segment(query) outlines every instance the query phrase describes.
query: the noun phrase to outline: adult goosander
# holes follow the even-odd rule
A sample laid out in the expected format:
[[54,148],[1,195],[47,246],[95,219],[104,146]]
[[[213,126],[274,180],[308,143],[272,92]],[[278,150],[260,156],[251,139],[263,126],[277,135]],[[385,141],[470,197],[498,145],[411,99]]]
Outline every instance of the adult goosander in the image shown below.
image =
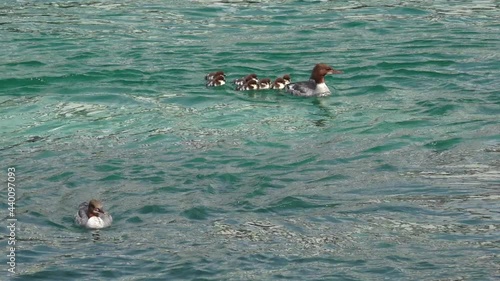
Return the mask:
[[286,85],[286,81],[282,78],[280,77],[276,79],[273,83],[271,87],[273,89],[283,89]]
[[93,198],[90,202],[84,202],[79,205],[79,209],[75,217],[75,221],[77,225],[83,226],[87,228],[98,229],[107,227],[111,225],[112,221],[112,216],[104,211],[102,202]]
[[213,80],[218,76],[223,76],[225,79],[225,75],[223,71],[218,71],[209,73],[205,76],[205,80],[209,81]]
[[248,82],[243,85],[241,85],[236,88],[236,90],[240,91],[253,90],[258,90],[259,88],[259,84],[256,80],[250,79],[252,80],[246,81]]
[[239,79],[237,79],[233,80],[233,84],[240,86],[245,85],[248,81],[253,80],[257,82],[258,81],[257,76],[255,73],[253,73]]
[[214,87],[221,86],[225,84],[225,77],[221,75],[218,75],[211,80],[206,83],[206,86],[209,87]]
[[288,84],[285,88],[287,92],[291,93],[292,95],[299,96],[311,97],[316,96],[321,97],[330,95],[331,93],[328,87],[325,83],[324,75],[331,74],[338,74],[343,72],[333,69],[330,65],[319,63],[321,64],[316,64],[312,71],[310,78],[308,81],[292,83]]

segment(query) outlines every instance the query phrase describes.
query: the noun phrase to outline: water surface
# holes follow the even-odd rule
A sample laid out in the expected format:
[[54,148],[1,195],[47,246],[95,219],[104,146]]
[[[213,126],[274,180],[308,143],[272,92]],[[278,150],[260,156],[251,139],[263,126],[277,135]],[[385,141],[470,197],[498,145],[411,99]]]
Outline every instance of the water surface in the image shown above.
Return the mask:
[[[3,175],[12,166],[16,167],[18,232],[16,277],[20,280],[321,280],[495,280],[500,278],[500,157],[500,70],[500,13],[497,1],[229,1],[7,1],[0,5],[0,141]],[[315,63],[325,62],[345,73],[325,78],[334,95],[320,99],[294,98],[275,91],[237,92],[231,87],[205,88],[203,76],[208,72],[223,69],[230,80],[252,72],[272,78],[289,73],[294,81],[307,79]],[[79,228],[72,223],[79,202],[100,197],[114,217],[114,225],[97,233]],[[7,210],[6,200],[0,206]]]

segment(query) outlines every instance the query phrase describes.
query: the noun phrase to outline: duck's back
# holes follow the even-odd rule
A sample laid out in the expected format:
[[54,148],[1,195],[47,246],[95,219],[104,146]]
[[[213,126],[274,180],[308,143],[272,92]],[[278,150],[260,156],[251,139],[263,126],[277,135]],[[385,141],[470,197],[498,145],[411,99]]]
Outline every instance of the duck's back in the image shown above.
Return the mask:
[[84,202],[80,204],[79,207],[77,214],[75,216],[75,223],[82,226],[86,226],[88,219],[87,211],[88,209],[88,202]]
[[331,93],[328,87],[325,83],[317,83],[311,79],[312,80],[302,82],[292,83],[285,86],[286,91],[295,96],[299,96],[310,97],[316,96],[321,97],[330,95]]

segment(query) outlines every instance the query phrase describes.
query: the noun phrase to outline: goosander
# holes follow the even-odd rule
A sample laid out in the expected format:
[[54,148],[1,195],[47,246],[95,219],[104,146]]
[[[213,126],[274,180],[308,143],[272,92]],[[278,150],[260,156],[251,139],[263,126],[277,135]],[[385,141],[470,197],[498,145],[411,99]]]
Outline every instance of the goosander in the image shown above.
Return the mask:
[[243,85],[241,85],[236,88],[236,90],[240,91],[253,90],[257,90],[259,89],[259,85],[257,81],[252,79],[248,81]]
[[271,80],[269,78],[265,78],[260,80],[259,81],[259,89],[270,89],[271,87]]
[[239,79],[237,79],[233,80],[233,84],[237,85],[238,86],[245,85],[248,81],[253,80],[257,82],[258,81],[257,76],[257,75],[253,73]]
[[112,216],[104,211],[102,202],[93,198],[90,202],[84,202],[79,205],[79,209],[75,217],[75,221],[77,225],[83,226],[87,228],[98,229],[107,227],[111,225],[112,221]]
[[223,76],[225,79],[225,75],[223,71],[218,71],[209,73],[205,76],[205,80],[210,81],[217,77],[218,76]]
[[338,74],[343,72],[334,69],[330,66],[325,64],[319,63],[321,64],[316,64],[312,71],[309,81],[291,83],[285,86],[286,91],[296,96],[303,96],[307,97],[318,96],[318,97],[331,95],[331,93],[328,87],[325,83],[324,75],[331,74]]
[[221,75],[218,75],[211,80],[206,83],[207,88],[208,87],[212,87],[221,86],[225,84],[225,77]]
[[291,83],[291,79],[290,75],[286,74],[281,78],[284,80],[284,81],[286,85],[290,84]]
[[273,89],[283,89],[285,87],[286,83],[286,81],[282,78],[280,77],[276,79],[273,83],[271,87]]

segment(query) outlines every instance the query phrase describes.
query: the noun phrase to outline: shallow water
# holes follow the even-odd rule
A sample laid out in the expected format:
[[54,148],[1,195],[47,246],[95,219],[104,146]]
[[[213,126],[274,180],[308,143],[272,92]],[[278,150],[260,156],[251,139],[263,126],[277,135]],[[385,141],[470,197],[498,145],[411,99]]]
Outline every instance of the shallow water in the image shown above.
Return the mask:
[[[500,278],[500,89],[500,14],[498,1],[286,1],[6,1],[0,5],[0,119],[2,171],[6,179],[8,167],[16,167],[17,279],[24,280],[279,280],[494,280]],[[326,62],[345,73],[325,78],[333,96],[319,99],[293,98],[276,91],[237,92],[230,86],[206,89],[203,76],[208,72],[223,69],[231,80],[251,72],[274,78],[289,72],[294,81],[305,80],[316,62]],[[79,228],[72,223],[79,202],[100,197],[114,217],[114,225],[97,233]],[[0,205],[6,211],[6,199]]]

